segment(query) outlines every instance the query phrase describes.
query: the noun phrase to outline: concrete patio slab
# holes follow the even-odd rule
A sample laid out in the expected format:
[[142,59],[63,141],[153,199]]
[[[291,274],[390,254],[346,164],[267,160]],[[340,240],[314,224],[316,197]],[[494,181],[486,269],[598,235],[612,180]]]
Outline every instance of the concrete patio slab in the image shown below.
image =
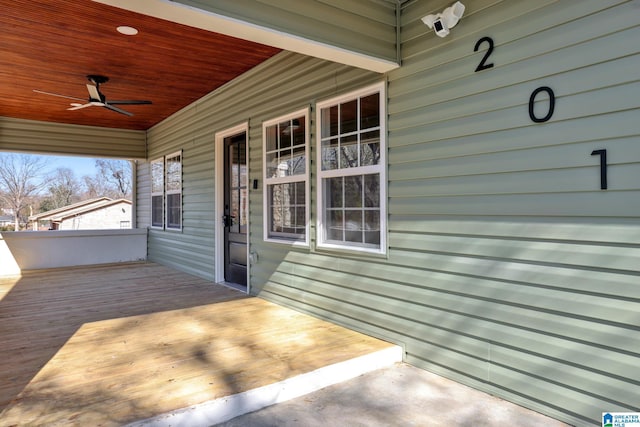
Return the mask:
[[325,388],[316,392],[217,424],[220,427],[301,427],[350,426],[426,426],[487,427],[491,426],[546,427],[563,427],[567,424],[439,376],[403,363],[368,373],[351,380]]

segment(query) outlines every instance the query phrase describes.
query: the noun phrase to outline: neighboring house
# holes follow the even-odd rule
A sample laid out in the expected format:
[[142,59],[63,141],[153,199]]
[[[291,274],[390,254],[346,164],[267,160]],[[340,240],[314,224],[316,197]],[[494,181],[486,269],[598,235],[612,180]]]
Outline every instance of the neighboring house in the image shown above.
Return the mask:
[[14,219],[12,216],[8,215],[4,215],[0,216],[0,227],[5,227],[14,225]]
[[50,230],[81,230],[114,229],[131,228],[131,208],[132,202],[125,199],[119,199],[115,200],[107,197],[101,197],[80,202],[60,208],[34,215],[29,217],[33,230],[39,230],[43,225]]
[[[198,14],[203,21],[217,15],[252,28],[271,25],[275,35],[298,35],[309,25],[317,43],[303,54],[284,51],[142,133],[95,128],[87,139],[103,142],[107,155],[138,156],[135,216],[139,227],[148,227],[148,259],[218,282],[234,282],[249,293],[402,345],[407,362],[576,425],[600,424],[603,412],[640,411],[640,189],[640,8],[637,1],[503,1],[465,0],[466,14],[447,38],[438,38],[420,19],[453,3],[428,1],[336,1],[331,19],[319,19],[314,8],[321,2],[299,0],[284,19],[282,1],[260,2],[260,14],[234,6],[235,1],[159,2],[158,10],[184,2],[211,9]],[[85,128],[8,120],[3,121],[13,132],[0,133],[0,148],[41,151],[50,127],[55,136],[45,142],[56,148],[63,132],[75,136]],[[348,65],[317,57],[332,46],[368,60]],[[80,154],[101,145],[80,142],[62,147]]]

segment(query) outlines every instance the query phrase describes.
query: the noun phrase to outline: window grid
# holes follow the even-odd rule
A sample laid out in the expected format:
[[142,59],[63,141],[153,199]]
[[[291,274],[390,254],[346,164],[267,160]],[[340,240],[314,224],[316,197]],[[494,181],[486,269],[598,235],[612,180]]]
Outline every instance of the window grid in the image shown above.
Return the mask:
[[152,161],[150,165],[151,171],[151,226],[154,228],[164,228],[164,222],[164,158],[160,158]]
[[166,187],[166,229],[181,229],[182,225],[182,155],[180,151],[166,156],[165,163],[166,179],[165,177]]
[[308,108],[280,118],[263,123],[264,153],[264,178],[265,182],[264,195],[264,240],[308,244],[309,199],[308,184]]
[[383,86],[377,84],[375,88],[370,88],[318,104],[318,120],[320,131],[318,159],[318,182],[319,192],[318,215],[319,246],[354,249],[381,253],[386,251],[385,198],[385,179],[384,142],[382,138],[384,134],[384,104],[379,101],[384,97]]

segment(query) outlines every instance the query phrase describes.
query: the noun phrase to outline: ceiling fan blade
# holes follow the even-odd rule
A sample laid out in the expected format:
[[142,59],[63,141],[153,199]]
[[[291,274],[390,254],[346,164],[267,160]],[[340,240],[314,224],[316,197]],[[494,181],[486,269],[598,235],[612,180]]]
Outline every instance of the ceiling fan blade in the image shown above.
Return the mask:
[[152,101],[144,100],[109,100],[109,104],[114,105],[112,104],[121,105],[137,105],[148,104],[152,104]]
[[85,99],[79,98],[70,96],[62,95],[54,93],[47,92],[35,89],[33,91],[37,93],[54,96],[68,99],[77,100],[85,102],[87,100]]
[[101,101],[102,99],[98,90],[97,87],[89,84],[86,84],[90,97],[92,100],[96,100]]
[[91,103],[83,104],[72,103],[70,108],[68,108],[66,109],[72,111],[86,108],[92,106],[92,104]]
[[102,105],[106,108],[119,113],[122,114],[129,116],[133,116],[133,113],[132,113],[111,105],[107,103],[105,103]]

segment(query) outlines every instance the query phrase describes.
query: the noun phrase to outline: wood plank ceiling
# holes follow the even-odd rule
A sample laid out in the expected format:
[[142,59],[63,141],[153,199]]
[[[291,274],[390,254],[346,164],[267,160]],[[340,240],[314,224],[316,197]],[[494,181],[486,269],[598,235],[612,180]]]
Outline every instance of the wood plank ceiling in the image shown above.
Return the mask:
[[[158,19],[86,0],[0,0],[0,116],[55,122],[116,128],[144,130],[276,54],[279,49]],[[135,114],[130,117],[98,106],[69,111],[70,103],[79,101],[37,93],[33,89],[84,99],[89,99],[86,75],[106,75],[110,80],[99,88],[108,100],[151,100],[152,105],[120,105],[116,106]],[[138,28],[139,34],[132,36],[121,35],[115,28],[123,25]]]

